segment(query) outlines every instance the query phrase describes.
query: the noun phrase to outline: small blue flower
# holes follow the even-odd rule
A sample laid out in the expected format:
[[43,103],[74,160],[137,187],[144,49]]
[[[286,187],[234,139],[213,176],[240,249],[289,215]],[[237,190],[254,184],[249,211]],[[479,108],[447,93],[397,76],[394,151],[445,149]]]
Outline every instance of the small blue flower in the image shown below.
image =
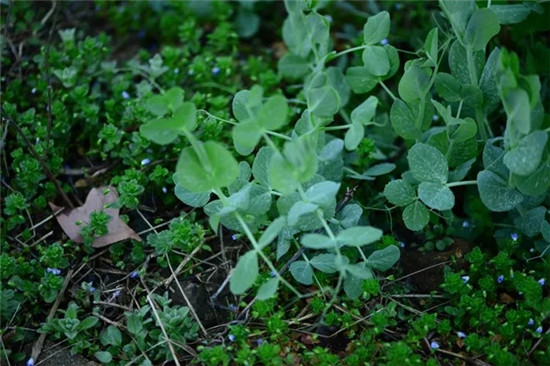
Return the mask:
[[139,275],[138,271],[133,271],[132,273],[131,271],[130,278],[138,278],[139,276]]
[[468,283],[468,282],[470,278],[471,277],[464,275],[466,276],[462,276],[461,279],[463,280],[464,284]]
[[465,220],[466,221],[463,221],[462,226],[463,228],[467,228],[471,225],[470,224],[469,222]]
[[518,235],[517,233],[512,233],[510,236],[513,241],[517,241],[519,236]]
[[432,118],[433,121],[438,121],[439,120],[439,116],[437,115],[433,115]]
[[539,334],[542,334],[543,330],[542,326],[538,326],[540,327],[537,327],[535,331]]
[[123,99],[129,99],[130,97],[129,93],[126,91],[124,91],[120,94],[122,94]]
[[237,309],[236,305],[232,304],[229,305],[229,310],[234,312],[234,311],[238,310]]
[[535,249],[534,248],[530,248],[529,251],[530,253],[534,253],[535,251]]
[[120,290],[116,290],[113,294],[114,297],[116,298],[120,297],[121,293],[121,292]]
[[96,288],[92,286],[89,288],[89,292],[92,293],[94,293],[96,290]]
[[405,246],[405,243],[403,242],[399,242],[399,246],[402,248],[406,247]]
[[173,70],[174,74],[179,74],[179,68],[176,68]]
[[402,4],[400,3],[396,3],[395,5],[395,9],[397,10],[401,10],[402,8]]
[[37,89],[36,88],[32,88],[31,93],[34,94],[36,93]]
[[380,43],[382,45],[387,45],[389,42],[387,38],[385,38],[381,40]]
[[531,318],[530,318],[527,324],[529,327],[533,326],[534,324],[534,320]]
[[503,275],[499,275],[497,278],[497,281],[499,284],[503,282],[504,278],[504,277]]
[[434,349],[438,349],[440,347],[438,343],[436,341],[432,341],[430,345],[430,348],[436,350]]
[[144,166],[150,164],[151,160],[148,158],[146,158],[141,161],[141,165]]
[[236,241],[238,239],[238,235],[237,234],[233,234],[231,237],[233,241]]
[[219,67],[216,67],[212,68],[212,74],[215,76],[217,76],[220,72],[221,71]]
[[26,364],[28,366],[34,366],[35,362],[33,358],[29,358]]
[[458,331],[457,334],[458,337],[463,339],[466,338],[466,334],[460,331]]
[[276,275],[277,274],[273,271],[270,272],[270,277],[275,277]]
[[162,191],[163,193],[167,193],[167,188],[166,187],[162,187]]
[[262,338],[258,338],[256,342],[258,346],[263,344],[264,342],[264,340]]
[[540,279],[536,282],[538,282],[540,286],[544,286],[545,284],[545,279],[543,278]]
[[188,69],[188,75],[190,75],[190,76],[194,74],[194,70],[190,69],[189,71]]
[[58,269],[54,268],[47,268],[46,272],[49,273],[51,273],[55,275],[58,275],[62,272]]
[[234,342],[235,340],[235,336],[232,334],[230,334],[229,333],[228,338],[230,342]]

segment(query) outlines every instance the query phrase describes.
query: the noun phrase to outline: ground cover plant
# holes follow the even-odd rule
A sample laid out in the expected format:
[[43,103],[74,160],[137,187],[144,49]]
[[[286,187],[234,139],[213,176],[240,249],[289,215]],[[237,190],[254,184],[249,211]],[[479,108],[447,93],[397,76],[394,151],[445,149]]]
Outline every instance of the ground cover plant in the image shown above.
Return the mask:
[[50,3],[2,2],[2,185],[1,301],[1,364],[78,364],[335,365],[439,365],[550,365],[550,293],[546,281],[550,276],[550,165],[548,85],[550,51],[547,40],[547,2],[468,1],[410,2],[342,2],[299,0],[280,2],[56,2]]

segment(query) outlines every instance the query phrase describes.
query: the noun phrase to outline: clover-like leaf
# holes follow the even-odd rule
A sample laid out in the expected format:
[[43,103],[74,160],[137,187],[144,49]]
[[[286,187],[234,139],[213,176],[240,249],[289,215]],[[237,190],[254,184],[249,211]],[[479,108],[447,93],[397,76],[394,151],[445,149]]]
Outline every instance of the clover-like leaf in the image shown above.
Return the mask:
[[447,161],[445,157],[438,149],[423,143],[416,143],[410,150],[408,156],[409,166],[414,177],[421,182],[427,181],[428,182],[435,182],[446,183],[448,178],[448,170],[449,172]]
[[240,257],[235,268],[233,269],[230,280],[230,289],[233,294],[237,295],[245,293],[254,283],[258,275],[259,271],[257,253],[255,250],[251,250]]

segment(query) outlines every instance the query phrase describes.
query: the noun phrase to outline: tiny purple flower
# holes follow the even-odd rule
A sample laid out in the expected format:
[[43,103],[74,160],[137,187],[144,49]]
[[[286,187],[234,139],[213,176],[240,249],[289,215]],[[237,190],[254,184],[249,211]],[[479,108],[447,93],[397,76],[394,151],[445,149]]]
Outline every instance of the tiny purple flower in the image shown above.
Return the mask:
[[238,239],[238,235],[237,234],[233,234],[231,237],[233,241],[236,241]]
[[458,331],[457,334],[458,337],[463,339],[466,338],[466,334],[460,331]]
[[33,358],[29,358],[26,364],[28,366],[34,366],[35,362]]
[[518,235],[517,233],[512,233],[510,236],[513,241],[517,241],[519,236]]
[[114,297],[116,298],[120,297],[121,293],[121,292],[120,290],[116,290],[113,294]]
[[467,228],[471,225],[470,224],[469,222],[465,220],[466,221],[463,221],[462,226],[463,228]]
[[162,187],[162,191],[163,193],[167,193],[167,188],[166,187]]
[[238,310],[237,309],[236,305],[232,304],[229,305],[229,310],[234,312],[234,311]]
[[399,242],[399,246],[402,248],[406,247],[405,246],[405,243],[403,242]]
[[125,99],[129,99],[130,97],[129,93],[127,91],[123,91],[121,94],[124,100]]
[[530,318],[527,324],[529,327],[533,326],[534,324],[534,320],[531,318]]
[[58,269],[54,268],[47,268],[46,272],[49,273],[51,273],[55,275],[58,275],[62,272]]
[[258,346],[263,344],[264,342],[264,340],[262,338],[258,338],[256,342]]
[[540,279],[536,282],[538,282],[540,286],[544,286],[545,284],[545,279],[543,278]]
[[497,278],[497,281],[499,284],[503,282],[504,278],[504,277],[503,275],[499,275]]
[[434,349],[438,349],[440,347],[438,343],[436,341],[432,341],[430,345],[430,348],[436,350]]
[[543,330],[542,326],[538,326],[540,327],[537,327],[535,331],[539,334],[542,334]]
[[216,67],[212,68],[212,73],[215,77],[216,76],[220,73],[221,69],[219,67]]
[[380,44],[383,45],[387,45],[389,42],[387,38],[385,38],[381,40]]
[[139,276],[139,275],[138,271],[133,271],[132,273],[131,271],[130,278],[138,278]]
[[89,292],[92,293],[94,293],[96,290],[96,288],[92,286],[89,288]]
[[461,279],[463,280],[464,284],[468,283],[468,282],[470,278],[471,277],[464,275],[466,276],[462,276]]
[[146,158],[141,161],[141,165],[144,166],[150,164],[151,160],[148,158]]
[[234,342],[235,340],[235,336],[232,334],[230,334],[229,333],[228,338],[230,342]]

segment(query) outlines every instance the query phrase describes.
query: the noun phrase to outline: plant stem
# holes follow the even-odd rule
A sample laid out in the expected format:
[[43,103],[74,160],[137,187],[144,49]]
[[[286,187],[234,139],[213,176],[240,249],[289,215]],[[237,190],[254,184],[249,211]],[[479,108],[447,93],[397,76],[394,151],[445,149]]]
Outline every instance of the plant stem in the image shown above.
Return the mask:
[[385,84],[381,79],[379,82],[379,83],[388,94],[394,101],[397,99],[395,95],[392,92]]
[[200,112],[205,114],[212,118],[220,121],[226,123],[233,125],[237,125],[238,123],[218,117],[214,115],[203,109],[199,109],[201,110],[197,110],[197,112]]
[[359,46],[351,48],[348,49],[337,53],[328,58],[329,61],[333,60],[337,58],[346,54],[360,50],[362,50],[370,46],[366,45],[361,45],[363,46]]
[[450,188],[451,187],[453,187],[467,185],[475,185],[477,184],[477,180],[469,180],[471,181],[467,181],[455,182],[445,184]]
[[326,131],[336,130],[349,129],[350,127],[350,125],[340,125],[336,126],[329,126],[322,128]]
[[284,135],[283,134],[272,131],[266,130],[265,133],[269,135],[275,136],[288,141],[292,141],[292,138],[288,136]]

